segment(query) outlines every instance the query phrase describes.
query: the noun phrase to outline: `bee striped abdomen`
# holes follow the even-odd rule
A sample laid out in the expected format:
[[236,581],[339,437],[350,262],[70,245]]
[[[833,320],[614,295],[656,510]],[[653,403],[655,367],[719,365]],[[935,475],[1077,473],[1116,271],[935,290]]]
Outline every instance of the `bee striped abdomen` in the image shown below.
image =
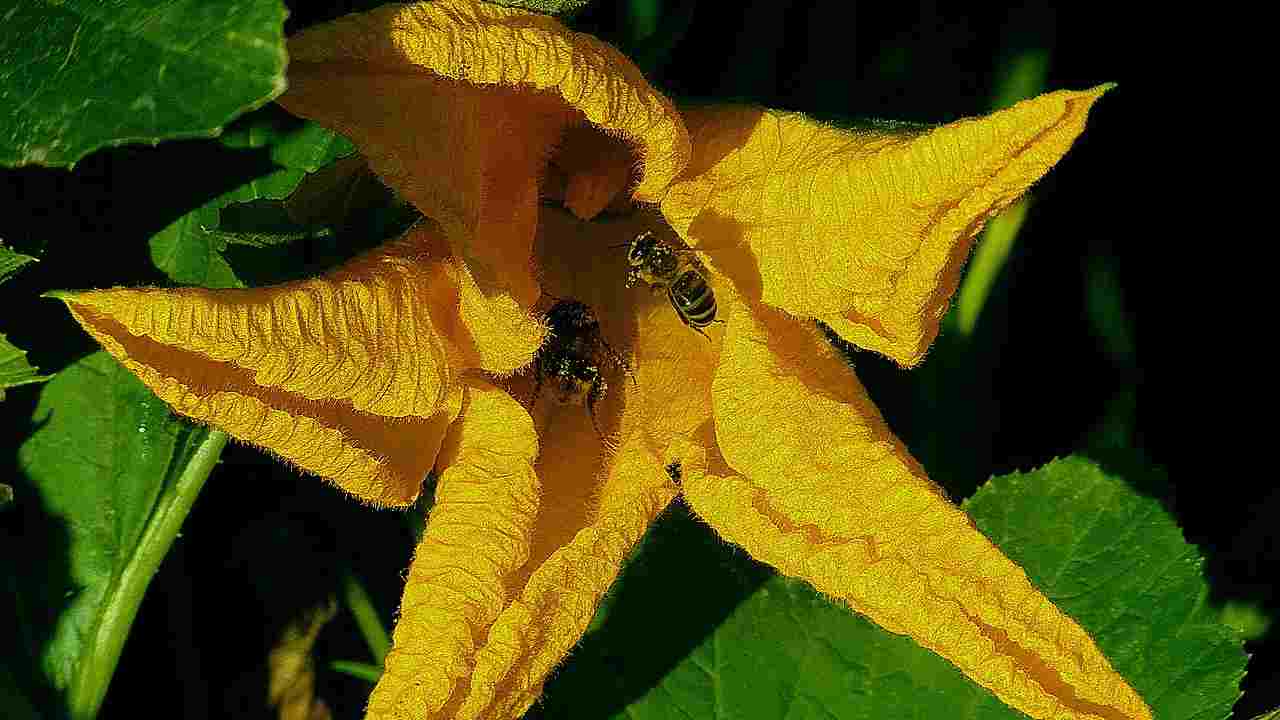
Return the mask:
[[717,306],[713,291],[701,273],[694,269],[688,269],[679,276],[669,288],[670,300],[684,322],[694,328],[702,328],[711,325],[716,319]]

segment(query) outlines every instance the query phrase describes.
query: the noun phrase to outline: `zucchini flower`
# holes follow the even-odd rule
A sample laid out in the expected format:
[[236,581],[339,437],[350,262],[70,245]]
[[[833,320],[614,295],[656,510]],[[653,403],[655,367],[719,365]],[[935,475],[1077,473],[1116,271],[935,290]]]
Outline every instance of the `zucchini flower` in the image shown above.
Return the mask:
[[[722,537],[895,633],[910,635],[1011,706],[1035,718],[1151,718],[1150,711],[1079,626],[1055,607],[945,496],[892,432],[826,333],[910,367],[923,360],[978,231],[1058,161],[1082,131],[1090,107],[1109,87],[1050,93],[984,117],[927,129],[830,127],[794,113],[742,106],[676,107],[617,50],[550,17],[464,0],[388,6],[306,30],[293,38],[285,109],[349,136],[381,178],[427,218],[404,235],[320,277],[271,287],[232,290],[121,288],[63,296],[83,327],[179,414],[224,430],[378,507],[412,504],[430,471],[438,477],[435,505],[412,562],[384,674],[367,705],[369,718],[517,718],[537,700],[546,677],[577,643],[631,548],[677,494]],[[548,324],[549,310],[570,299],[586,308],[572,327]],[[666,259],[641,251],[642,236]],[[542,362],[550,353],[578,364]]]

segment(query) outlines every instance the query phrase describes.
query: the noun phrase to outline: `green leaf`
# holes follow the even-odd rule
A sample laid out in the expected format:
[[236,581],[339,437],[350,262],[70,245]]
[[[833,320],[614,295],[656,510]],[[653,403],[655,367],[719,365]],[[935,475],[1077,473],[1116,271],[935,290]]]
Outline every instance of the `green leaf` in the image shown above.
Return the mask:
[[[27,353],[9,342],[4,334],[0,332],[0,402],[5,399],[6,388],[46,381],[50,376],[40,375],[38,369],[30,365],[26,358]],[[0,284],[9,279],[27,264],[36,262],[36,258],[10,250],[0,242]]]
[[179,218],[150,239],[151,258],[154,265],[171,279],[179,284],[215,288],[244,287],[222,254],[229,243],[217,232],[219,201],[215,200]]
[[[232,150],[265,150],[276,169],[213,198],[200,207],[180,217],[152,237],[150,243],[152,263],[178,284],[215,288],[244,287],[246,281],[224,254],[231,244],[244,244],[260,247],[316,236],[320,230],[303,226],[272,226],[269,233],[258,226],[245,227],[235,224],[250,215],[255,203],[266,200],[282,200],[295,190],[304,177],[354,150],[348,140],[317,125],[294,118],[274,105],[242,118],[229,129],[220,142]],[[230,219],[230,228],[223,226]]]
[[28,264],[37,261],[36,258],[14,251],[4,246],[2,241],[0,241],[0,283],[6,281],[15,274],[23,267]]
[[[549,684],[545,699],[528,717],[629,718],[633,720],[742,717],[851,719],[908,718],[1007,719],[1023,717],[911,639],[891,634],[814,592],[806,583],[778,576],[712,536],[680,507],[664,515],[636,552],[578,650]],[[1160,720],[1228,717],[1246,663],[1240,642],[1209,605],[1201,560],[1157,501],[1137,493],[1127,482],[1146,481],[1144,470],[1107,471],[1091,461],[1073,458],[1052,463],[1039,471],[993,479],[965,506],[980,528],[1025,569],[1039,588],[1092,634],[1117,669],[1149,700]]]
[[1240,694],[1239,688],[1247,660],[1235,631],[1221,622],[1221,611],[1211,604],[1203,572],[1204,558],[1188,543],[1162,504],[1145,493],[1162,494],[1168,485],[1163,473],[1143,469],[1126,454],[1114,453],[1101,456],[1102,462],[1076,457],[1055,461],[1034,472],[1007,476],[989,482],[964,506],[984,533],[1027,570],[1031,578],[1060,608],[1091,632],[1114,666],[1152,706],[1155,718],[1227,718]]
[[484,0],[491,4],[528,10],[549,15],[565,15],[577,12],[590,4],[591,0]]
[[0,332],[0,401],[5,399],[5,389],[12,387],[46,381],[51,376],[39,374],[38,369],[29,364],[26,358],[27,353],[9,342],[4,334]]
[[155,143],[167,139],[214,136],[231,119],[278,96],[285,89],[284,6],[280,0],[136,0],[106,4],[96,0],[13,0],[3,12],[5,31],[0,36],[0,94],[12,108],[0,116],[0,164],[69,166],[98,148],[129,143]]
[[28,662],[30,674],[39,677],[60,694],[71,718],[92,718],[99,707],[145,589],[167,551],[226,440],[226,436],[178,421],[161,401],[105,353],[98,352],[64,369],[43,389],[32,420],[36,429],[18,450],[18,467],[26,484],[17,507],[30,534],[23,535],[23,555],[3,570],[15,592],[16,625],[20,630],[19,647],[3,654]]
[[239,119],[220,139],[221,144],[232,149],[265,149],[279,170],[254,180],[227,194],[229,201],[244,202],[262,199],[283,199],[293,192],[306,174],[314,172],[356,151],[349,140],[314,123],[303,121],[288,114],[277,106],[273,105]]

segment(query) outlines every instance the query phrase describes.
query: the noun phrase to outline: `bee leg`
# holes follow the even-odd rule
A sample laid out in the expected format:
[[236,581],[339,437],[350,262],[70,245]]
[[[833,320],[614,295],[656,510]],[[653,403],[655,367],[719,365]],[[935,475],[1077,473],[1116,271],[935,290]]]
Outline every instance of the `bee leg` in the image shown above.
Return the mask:
[[700,334],[709,341],[711,341],[711,339],[707,333],[700,327],[691,324],[686,322],[688,326]]
[[605,394],[607,390],[607,383],[602,379],[598,378],[592,385],[588,393],[587,400],[587,409],[593,426],[599,437],[603,438],[604,434],[599,424],[595,411],[595,405]]
[[631,379],[634,385],[636,383],[634,375],[624,357],[610,346],[605,339],[601,335],[600,341],[603,346],[610,357],[611,361],[619,368],[623,370]]

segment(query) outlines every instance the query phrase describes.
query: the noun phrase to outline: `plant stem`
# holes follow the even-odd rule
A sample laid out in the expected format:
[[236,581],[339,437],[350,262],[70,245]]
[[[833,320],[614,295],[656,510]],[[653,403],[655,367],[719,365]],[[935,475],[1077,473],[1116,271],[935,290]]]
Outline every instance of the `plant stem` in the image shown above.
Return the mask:
[[382,667],[369,664],[349,661],[340,661],[333,661],[329,666],[335,671],[364,680],[371,684],[376,684],[380,679],[382,672]]
[[343,590],[344,600],[351,611],[363,637],[372,654],[376,664],[380,669],[390,646],[389,637],[367,592],[353,574],[349,570],[343,576]]
[[227,435],[219,431],[194,430],[192,434],[196,445],[175,481],[167,482],[143,531],[136,551],[125,566],[108,595],[101,620],[96,629],[94,638],[81,660],[83,665],[67,695],[69,715],[76,720],[87,720],[96,716],[105,697],[110,681],[137,612],[150,582],[180,529],[203,485],[216,464],[227,441]]

